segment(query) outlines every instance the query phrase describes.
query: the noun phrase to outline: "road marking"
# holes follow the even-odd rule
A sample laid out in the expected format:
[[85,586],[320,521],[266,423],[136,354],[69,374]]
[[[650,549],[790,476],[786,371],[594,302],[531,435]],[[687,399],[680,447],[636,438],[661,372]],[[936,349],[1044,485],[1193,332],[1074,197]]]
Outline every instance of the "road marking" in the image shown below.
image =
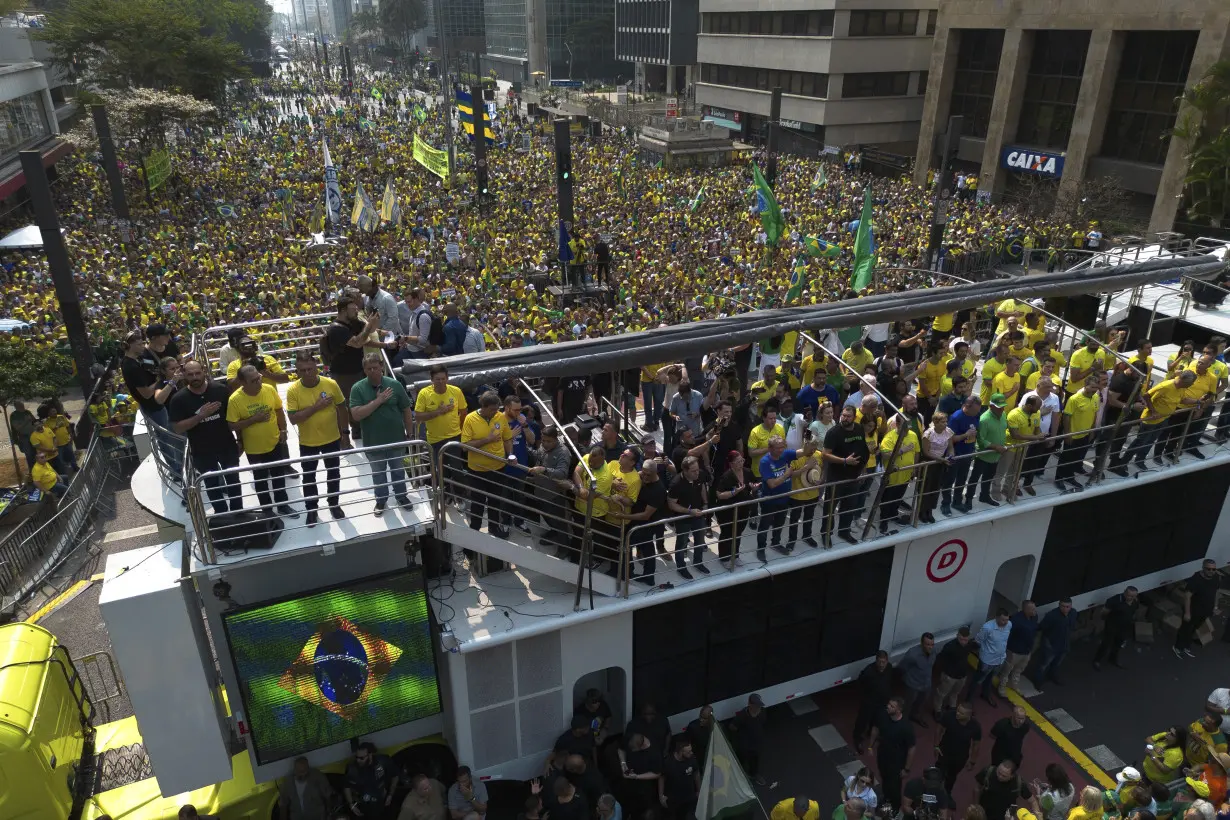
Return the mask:
[[103,543],[110,543],[142,537],[157,533],[158,529],[158,525],[147,525],[144,526],[106,533],[103,539]]
[[802,697],[794,697],[787,701],[787,704],[795,716],[801,716],[813,712],[818,711],[819,708],[812,697],[808,696]]
[[1097,765],[1087,754],[1072,743],[1062,732],[1015,690],[1009,689],[1007,695],[1011,703],[1024,709],[1028,718],[1078,766],[1096,782],[1104,788],[1115,788],[1116,782],[1105,770]]
[[808,733],[824,752],[828,752],[845,747],[847,745],[845,740],[835,726],[831,724],[827,724],[810,729]]
[[1087,748],[1086,753],[1104,769],[1109,770],[1118,770],[1123,768],[1125,764],[1114,752],[1109,749],[1105,744]]
[[1058,729],[1066,734],[1082,729],[1083,725],[1077,721],[1064,709],[1057,708],[1044,713],[1046,718],[1052,722]]
[[854,776],[867,765],[860,759],[856,759],[836,767],[844,780]]
[[36,623],[44,617],[50,614],[61,605],[66,602],[92,583],[91,581],[79,580],[73,584],[39,609],[28,618],[26,622],[32,624]]

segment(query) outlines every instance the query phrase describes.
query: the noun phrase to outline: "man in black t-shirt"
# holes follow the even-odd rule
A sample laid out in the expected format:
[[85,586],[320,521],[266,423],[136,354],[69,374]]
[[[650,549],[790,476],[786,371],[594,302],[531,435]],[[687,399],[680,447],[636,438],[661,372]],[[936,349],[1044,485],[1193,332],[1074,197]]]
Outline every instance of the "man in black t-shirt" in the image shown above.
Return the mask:
[[872,729],[870,746],[875,750],[877,763],[881,776],[885,799],[894,806],[901,805],[903,776],[907,775],[912,764],[916,740],[912,723],[903,714],[904,701],[900,696],[893,696],[887,703],[885,711],[881,713]]
[[825,479],[829,494],[827,504],[839,509],[838,536],[852,544],[858,543],[851,530],[857,509],[859,482],[853,480],[861,475],[869,455],[868,446],[861,426],[855,422],[855,407],[843,406],[839,421],[825,436],[823,450],[823,460],[827,467],[827,475]]
[[1006,760],[1010,760],[1016,768],[1020,767],[1023,755],[1023,746],[1024,740],[1029,731],[1028,719],[1024,709],[1019,706],[1013,708],[1012,716],[1000,719],[991,729],[991,735],[994,739],[991,756],[992,766]]
[[880,714],[884,711],[891,696],[893,683],[893,668],[886,651],[878,650],[875,661],[866,666],[858,675],[858,682],[862,695],[853,733],[856,753],[862,755],[867,734]]
[[[641,708],[640,712],[628,722],[625,732],[625,741],[631,750],[631,743],[632,735],[637,734],[644,735],[656,752],[659,757],[663,756],[669,751],[672,735],[669,722],[663,717],[657,713],[656,706],[652,703],[645,703]],[[652,771],[661,771],[656,768]]]
[[711,571],[704,565],[705,551],[704,535],[705,529],[705,519],[701,512],[705,508],[710,480],[709,474],[701,468],[699,460],[694,455],[683,458],[679,473],[669,490],[667,503],[671,514],[690,516],[675,522],[676,537],[673,550],[677,573],[691,581],[693,577],[685,563],[690,538],[692,542],[692,568],[707,576]]
[[584,797],[567,778],[562,777],[555,780],[554,785],[554,793],[555,799],[550,806],[549,815],[552,820],[589,820],[590,812]]
[[699,761],[699,765],[703,769],[707,756],[707,752],[713,729],[714,722],[713,707],[706,705],[701,707],[698,717],[688,724],[685,733],[692,744],[695,758]]
[[946,820],[957,807],[951,795],[951,787],[945,788],[944,775],[938,767],[932,767],[925,770],[922,777],[910,780],[903,789],[901,812],[903,818],[921,820]]
[[588,716],[580,714],[573,714],[570,730],[562,734],[555,743],[555,749],[566,749],[569,754],[580,755],[596,763],[594,736],[591,730]]
[[564,377],[554,381],[554,387],[549,389],[549,393],[553,398],[554,409],[561,424],[570,424],[576,416],[585,412],[586,403],[591,383],[590,377],[586,375]]
[[[378,312],[368,316],[366,324],[359,318],[359,301],[343,295],[337,302],[337,315],[326,331],[321,360],[329,368],[328,376],[335,381],[348,401],[353,386],[364,377],[362,361],[365,352],[364,341],[379,325],[380,317]],[[358,423],[350,421],[351,441],[361,439],[361,430]]]
[[1202,564],[1202,568],[1185,582],[1183,622],[1178,630],[1172,650],[1177,657],[1196,657],[1190,649],[1195,632],[1204,621],[1215,612],[1220,580],[1215,560],[1207,559]]
[[710,438],[713,431],[717,430],[717,439],[711,461],[713,475],[721,477],[728,469],[729,454],[733,451],[743,452],[747,430],[733,418],[733,409],[730,402],[723,400],[717,405],[717,420],[703,433],[706,439]]
[[612,510],[607,514],[628,522],[627,527],[631,529],[628,539],[635,558],[643,561],[643,571],[638,575],[633,566],[633,580],[652,586],[656,585],[655,576],[656,555],[655,542],[663,539],[664,525],[659,522],[667,516],[668,495],[665,482],[660,478],[662,467],[648,461],[641,465],[639,472],[642,484],[639,494],[628,512]]
[[175,389],[174,384],[166,384],[162,381],[157,364],[146,357],[148,351],[145,340],[139,331],[134,331],[125,336],[125,352],[120,368],[128,392],[137,403],[147,422],[166,428],[170,426],[165,404]]
[[621,767],[624,787],[625,813],[627,817],[636,817],[658,805],[657,784],[662,769],[663,755],[662,748],[654,745],[644,734],[630,731],[626,733],[628,746],[626,750],[620,749]]
[[958,776],[966,764],[976,760],[982,736],[981,726],[973,716],[972,706],[963,702],[953,710],[943,713],[938,723],[940,730],[940,736],[936,742],[937,766],[942,773],[943,783],[949,793],[953,791]]
[[1135,586],[1128,586],[1123,593],[1113,596],[1106,601],[1103,611],[1104,617],[1102,638],[1096,651],[1093,663],[1095,670],[1100,670],[1102,660],[1108,658],[1113,665],[1119,668],[1125,668],[1118,660],[1119,651],[1123,644],[1133,636],[1136,614],[1139,608],[1138,591]]
[[[1127,460],[1122,452],[1130,429],[1128,422],[1139,417],[1143,404],[1136,390],[1141,378],[1140,372],[1132,367],[1128,367],[1114,374],[1107,388],[1106,405],[1102,421],[1103,426],[1113,426],[1126,409],[1122,424],[1118,432],[1109,443],[1109,454],[1108,469],[1116,474],[1126,478],[1129,474],[1126,468]],[[1126,401],[1135,395],[1134,403],[1129,407]]]
[[589,721],[590,729],[596,744],[601,745],[606,738],[612,713],[611,709],[604,699],[600,690],[593,688],[587,690],[585,699],[574,706],[574,716],[583,716]]
[[658,782],[659,802],[675,820],[688,820],[696,806],[700,783],[700,769],[693,755],[691,741],[685,738],[676,743],[673,753],[663,760],[662,775]]
[[371,742],[362,742],[359,746],[346,770],[344,792],[347,803],[355,816],[362,818],[382,818],[388,813],[397,784],[398,779],[395,766],[390,758],[377,752],[376,747]]
[[975,800],[983,809],[987,818],[1004,818],[1008,809],[1019,801],[1028,799],[1032,793],[1016,772],[1018,767],[1010,760],[1004,760],[978,773],[975,779]]
[[[169,419],[175,432],[187,437],[194,467],[200,473],[237,467],[239,463],[239,452],[235,437],[226,419],[226,411],[229,393],[225,385],[207,379],[204,367],[199,362],[190,361],[182,368],[187,387],[176,392],[167,406]],[[206,476],[205,481],[208,495],[216,515],[241,510],[243,505],[238,474],[228,474],[221,478]]]

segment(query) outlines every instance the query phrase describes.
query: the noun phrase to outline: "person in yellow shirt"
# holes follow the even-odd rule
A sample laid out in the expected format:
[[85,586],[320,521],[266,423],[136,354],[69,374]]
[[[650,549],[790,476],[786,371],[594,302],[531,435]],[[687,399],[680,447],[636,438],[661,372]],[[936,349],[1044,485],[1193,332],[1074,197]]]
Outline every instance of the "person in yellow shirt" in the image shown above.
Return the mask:
[[817,443],[811,436],[810,432],[804,432],[804,448],[796,452],[797,456],[789,465],[792,476],[789,517],[789,529],[787,549],[792,549],[798,535],[798,524],[802,521],[803,542],[814,549],[819,547],[813,536],[814,518],[819,504],[820,482],[810,483],[808,471],[813,467],[817,469],[817,474],[822,474],[820,453],[817,448]]
[[431,387],[420,390],[415,398],[414,415],[416,424],[423,424],[426,430],[426,440],[433,448],[433,457],[438,457],[438,453],[446,442],[460,440],[462,423],[467,415],[467,403],[463,392],[457,387],[448,383],[448,371],[446,365],[438,364],[430,368]]
[[79,471],[75,448],[72,443],[71,424],[67,416],[57,402],[51,402],[48,406],[50,411],[48,423],[53,432],[59,460],[59,469],[65,470],[66,474],[70,475]]
[[762,423],[752,428],[748,435],[748,458],[754,477],[760,478],[759,462],[768,451],[768,441],[775,436],[785,437],[784,427],[777,420],[777,409],[771,406],[761,410]]
[[264,382],[271,385],[281,384],[289,381],[289,377],[281,366],[273,356],[260,352],[255,341],[250,337],[244,336],[238,342],[238,357],[229,362],[226,368],[226,379],[229,386],[237,387],[241,385],[238,375],[239,369],[246,364],[251,364],[257,368]]
[[995,315],[999,319],[996,331],[996,336],[1000,336],[1008,330],[1008,318],[1015,316],[1019,321],[1026,315],[1032,312],[1030,305],[1026,302],[1008,299],[1001,302],[996,306]]
[[651,432],[657,430],[662,416],[666,385],[658,379],[658,373],[666,364],[657,364],[641,366],[641,387],[645,417],[644,431]]
[[[1178,429],[1172,430],[1168,438],[1167,450],[1172,453],[1181,446],[1184,451],[1197,458],[1204,459],[1204,455],[1198,448],[1201,436],[1206,429],[1214,409],[1214,401],[1218,394],[1221,383],[1215,368],[1219,364],[1212,354],[1213,346],[1206,346],[1205,351],[1188,372],[1194,372],[1196,377],[1192,385],[1185,390],[1183,404],[1195,405],[1190,423],[1176,418],[1175,425]],[[1184,435],[1182,428],[1183,423],[1187,423],[1185,438],[1181,445],[1177,442],[1177,438]]]
[[940,314],[934,317],[931,326],[936,335],[942,337],[948,337],[952,335],[953,328],[956,315],[954,311],[948,313]]
[[1144,375],[1144,381],[1140,389],[1147,391],[1152,385],[1154,376],[1154,360],[1152,356],[1153,344],[1148,340],[1142,340],[1138,345],[1136,352],[1131,355],[1129,363]]
[[779,380],[776,365],[768,364],[763,367],[763,378],[752,383],[749,388],[749,393],[754,399],[757,408],[762,408],[768,400],[775,397]]
[[[253,365],[243,365],[237,374],[242,386],[231,394],[228,400],[226,418],[233,432],[238,433],[252,470],[254,483],[263,516],[271,516],[276,508],[276,514],[297,519],[297,514],[289,504],[285,484],[287,469],[283,467],[264,468],[256,465],[287,459],[289,455],[286,444],[287,420],[278,391],[273,386],[263,383],[261,374]],[[271,497],[270,484],[274,490]]]
[[1007,346],[1001,344],[995,348],[992,356],[983,363],[981,376],[980,399],[983,405],[987,405],[991,396],[995,391],[991,388],[995,376],[1002,372],[1005,368],[1008,355]]
[[1026,453],[1027,446],[1031,442],[1044,440],[1047,436],[1040,431],[1041,419],[1040,410],[1041,402],[1037,395],[1028,397],[1017,407],[1006,414],[1007,429],[1006,444],[1009,449],[1000,457],[992,485],[992,498],[998,501],[1001,497],[1007,500],[1013,500],[1018,494],[1015,484],[1021,463]]
[[637,458],[635,450],[625,448],[619,455],[618,459],[608,467],[612,477],[612,501],[618,503],[612,505],[604,519],[615,527],[621,527],[621,520],[612,514],[620,511],[627,512],[638,498],[642,485],[640,472],[636,465]]
[[866,349],[861,339],[856,339],[851,344],[849,348],[842,353],[841,358],[851,369],[854,373],[863,374],[866,368],[874,363],[875,357],[873,353]]
[[1031,354],[1032,348],[1027,345],[1024,333],[1019,330],[1009,332],[1004,340],[1008,343],[1010,356],[1015,356],[1022,361]]
[[1083,347],[1073,352],[1070,360],[1065,392],[1069,395],[1081,389],[1085,379],[1089,376],[1106,369],[1105,362],[1108,355],[1100,346],[1096,338],[1091,335],[1085,337],[1085,343]]
[[1026,379],[1028,390],[1028,378],[1040,370],[1042,363],[1050,360],[1050,344],[1045,340],[1040,340],[1032,345],[1033,354],[1022,358],[1020,368],[1022,377]]
[[488,518],[488,533],[503,540],[509,538],[507,514],[502,508],[501,497],[505,489],[502,476],[512,450],[513,431],[501,409],[501,402],[496,392],[488,391],[479,396],[479,408],[467,415],[462,426],[460,440],[466,447],[469,478],[467,485],[470,491],[469,528],[481,531],[485,512]]
[[928,357],[920,364],[916,374],[918,385],[917,397],[919,405],[919,413],[924,418],[928,418],[935,409],[940,399],[943,395],[943,382],[946,375],[946,368],[943,362],[943,356],[947,348],[942,343],[934,342],[930,348]]
[[1092,439],[1088,431],[1094,427],[1100,405],[1100,395],[1098,391],[1099,376],[1088,376],[1082,388],[1067,399],[1063,410],[1062,433],[1065,437],[1063,441],[1063,448],[1059,455],[1055,475],[1055,485],[1061,492],[1066,491],[1065,482],[1073,489],[1082,489],[1073,476],[1079,471]]
[[[913,467],[919,455],[920,443],[917,435],[908,425],[908,420],[899,413],[896,424],[880,441],[881,460],[887,477],[880,508],[880,535],[894,534],[896,530],[890,530],[890,524],[897,519],[898,510],[914,473]],[[907,517],[897,521],[904,524],[910,523]],[[900,437],[900,430],[904,430],[904,436]]]
[[803,384],[812,384],[814,380],[814,374],[817,368],[825,369],[827,365],[827,357],[824,352],[819,350],[814,353],[804,357],[801,363],[801,376]]
[[820,820],[820,808],[818,803],[804,796],[785,798],[774,806],[770,814],[770,820]]
[[[604,559],[618,557],[618,541],[612,542],[611,526],[605,521],[611,510],[611,497],[614,491],[617,464],[606,460],[604,448],[600,445],[594,445],[585,456],[585,465],[578,463],[572,476],[577,492],[574,506],[583,520],[588,507],[591,512],[591,526],[593,539],[593,556],[589,563],[596,568]],[[576,533],[572,540],[571,556],[578,556],[582,545],[580,534]],[[590,508],[590,473],[592,473],[595,493]],[[617,528],[614,537],[619,537]]]
[[53,494],[57,499],[62,498],[68,490],[67,486],[50,462],[46,450],[38,450],[35,455],[35,461],[31,468],[31,480],[42,491]]
[[1057,366],[1054,360],[1050,358],[1045,358],[1041,364],[1041,368],[1031,373],[1026,379],[1026,392],[1034,391],[1041,380],[1049,380],[1053,385],[1057,385],[1059,380],[1055,375],[1055,371]]
[[1141,398],[1145,405],[1141,418],[1142,424],[1140,429],[1128,450],[1128,456],[1140,470],[1145,468],[1145,459],[1150,446],[1157,444],[1153,458],[1158,465],[1162,465],[1161,454],[1165,441],[1161,440],[1165,429],[1165,422],[1172,417],[1182,404],[1187,390],[1196,382],[1196,371],[1182,370],[1174,378],[1164,380],[1146,392],[1141,393]]
[[1021,377],[1019,373],[1020,359],[1014,355],[1009,355],[1005,361],[1004,370],[993,377],[991,388],[993,393],[1000,393],[1004,395],[1007,402],[1007,406],[1010,410],[1016,407],[1022,395],[1021,388]]
[[1037,342],[1045,339],[1046,331],[1042,316],[1034,310],[1024,317],[1024,325],[1021,329],[1025,338],[1025,344],[1027,348],[1032,349]]
[[[340,501],[340,449],[350,449],[348,403],[336,381],[320,376],[318,364],[312,352],[304,350],[297,353],[295,368],[298,379],[287,389],[286,404],[290,422],[298,427],[298,443],[301,456],[321,456],[324,463],[327,493],[326,502],[333,517],[338,520],[345,517]],[[316,526],[319,501],[316,480],[317,458],[310,458],[301,463],[302,489],[307,514],[306,521],[308,527]]]
[[47,455],[48,461],[58,466],[59,451],[55,443],[55,432],[48,424],[46,420],[46,408],[39,408],[39,417],[34,420],[34,429],[29,438],[36,455],[41,451]]

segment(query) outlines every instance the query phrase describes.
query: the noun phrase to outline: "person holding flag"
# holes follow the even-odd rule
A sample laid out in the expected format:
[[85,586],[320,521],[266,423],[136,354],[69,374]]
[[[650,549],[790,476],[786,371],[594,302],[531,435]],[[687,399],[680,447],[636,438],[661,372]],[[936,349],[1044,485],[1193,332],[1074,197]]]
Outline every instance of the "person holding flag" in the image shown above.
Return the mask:
[[327,215],[329,224],[336,228],[341,222],[342,200],[336,169],[333,165],[328,146],[327,140],[322,139],[324,163],[325,197]]
[[784,220],[779,206],[773,192],[761,172],[758,166],[753,165],[754,184],[758,195],[758,207],[761,219],[761,223],[766,236],[766,241],[769,247],[776,247],[784,230]]

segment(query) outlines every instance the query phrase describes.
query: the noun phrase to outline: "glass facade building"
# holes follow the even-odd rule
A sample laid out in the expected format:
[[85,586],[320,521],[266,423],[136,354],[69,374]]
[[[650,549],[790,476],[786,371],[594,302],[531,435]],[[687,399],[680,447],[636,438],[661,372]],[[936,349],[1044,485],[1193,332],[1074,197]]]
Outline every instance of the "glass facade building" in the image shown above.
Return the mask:
[[486,0],[484,7],[484,15],[486,54],[521,59],[528,59],[528,39],[526,0]]
[[29,147],[48,137],[51,133],[47,118],[42,91],[37,91],[0,103],[0,155],[7,156]]

